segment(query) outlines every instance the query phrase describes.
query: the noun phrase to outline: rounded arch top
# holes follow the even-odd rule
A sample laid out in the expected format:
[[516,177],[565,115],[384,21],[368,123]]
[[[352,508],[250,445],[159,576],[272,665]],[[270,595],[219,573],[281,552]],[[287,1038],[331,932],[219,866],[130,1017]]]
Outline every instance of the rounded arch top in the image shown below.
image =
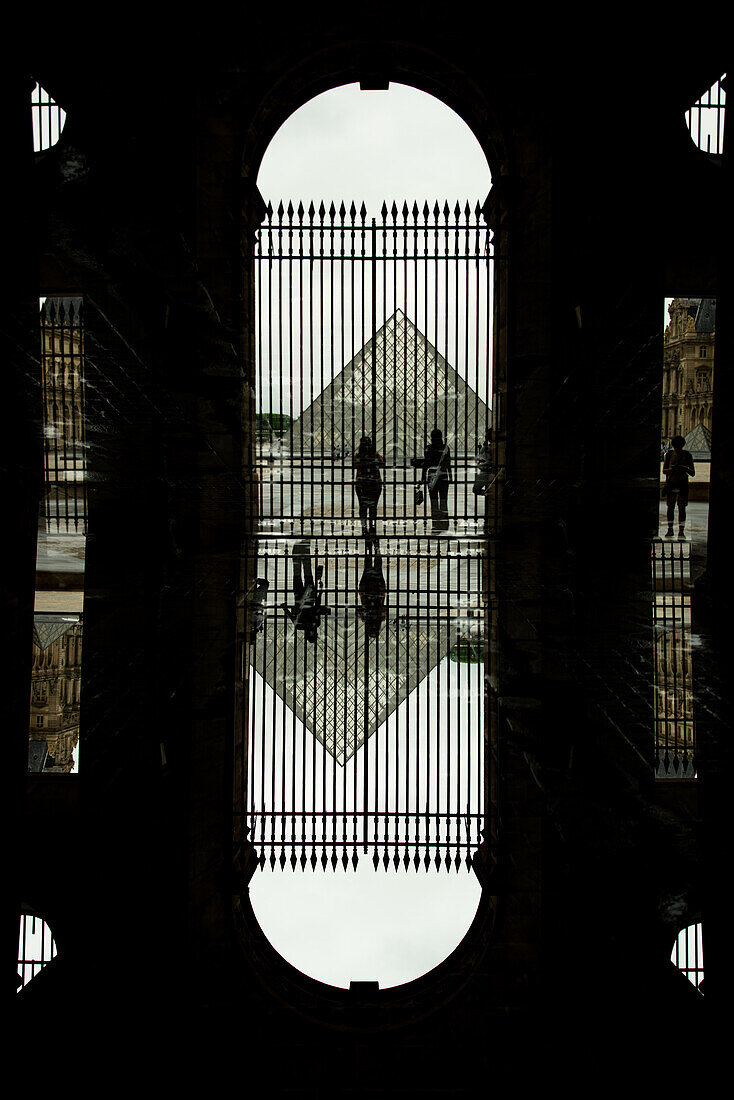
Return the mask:
[[352,49],[324,51],[304,59],[295,67],[279,77],[259,103],[245,134],[242,168],[243,177],[255,182],[266,151],[280,129],[294,113],[318,96],[346,85],[357,84],[366,89],[386,88],[391,84],[402,84],[431,96],[454,112],[474,136],[487,162],[490,179],[495,181],[506,169],[505,144],[500,124],[485,89],[469,78],[459,65],[433,52],[407,44],[392,47],[392,61],[371,57],[363,63]]

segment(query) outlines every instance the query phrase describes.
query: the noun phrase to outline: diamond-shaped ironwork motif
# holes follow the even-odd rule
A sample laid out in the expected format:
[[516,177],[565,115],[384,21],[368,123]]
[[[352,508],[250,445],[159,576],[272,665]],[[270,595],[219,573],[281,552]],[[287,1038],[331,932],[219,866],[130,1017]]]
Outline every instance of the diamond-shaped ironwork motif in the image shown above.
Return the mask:
[[[397,596],[401,603],[399,627],[385,621],[377,637],[369,637],[356,612],[356,580],[350,582],[346,560],[361,555],[360,542],[332,553],[316,539],[309,552],[324,565],[324,586],[330,591],[331,613],[320,622],[317,642],[309,642],[284,614],[269,613],[253,650],[253,665],[270,687],[340,765],[346,763],[452,649],[459,634],[459,620],[448,613],[446,592],[460,603],[477,586],[469,564],[449,555],[397,555],[386,570],[391,579],[388,607]],[[433,428],[439,426],[454,455],[463,451],[474,453],[488,426],[488,407],[402,312],[398,309],[292,425],[292,451],[320,455],[334,447],[355,449],[361,433],[371,431],[374,387],[377,425],[375,444],[387,462],[421,454]],[[284,558],[270,560],[271,593],[290,590]]]
[[[344,764],[381,725],[450,651],[458,635],[458,621],[436,612],[427,596],[432,584],[439,585],[439,570],[425,578],[426,599],[418,598],[410,616],[400,623],[399,629],[386,622],[377,638],[370,638],[354,611],[341,607],[322,622],[317,643],[308,643],[284,616],[270,616],[255,648],[254,665],[265,681],[340,764]],[[407,572],[402,584],[409,585],[408,565],[402,565]]]

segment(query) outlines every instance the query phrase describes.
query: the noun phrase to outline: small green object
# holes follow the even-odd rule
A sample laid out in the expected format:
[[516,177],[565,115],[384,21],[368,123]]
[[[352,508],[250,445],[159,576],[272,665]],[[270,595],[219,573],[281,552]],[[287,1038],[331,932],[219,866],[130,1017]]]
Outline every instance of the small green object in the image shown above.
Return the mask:
[[459,638],[450,651],[449,656],[452,661],[460,663],[482,663],[484,659],[484,650],[483,643],[480,639]]

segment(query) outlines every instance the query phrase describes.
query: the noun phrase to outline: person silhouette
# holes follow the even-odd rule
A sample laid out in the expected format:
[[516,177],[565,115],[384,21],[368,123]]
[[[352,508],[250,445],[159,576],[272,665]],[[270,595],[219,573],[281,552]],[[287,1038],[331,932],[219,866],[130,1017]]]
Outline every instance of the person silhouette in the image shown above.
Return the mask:
[[323,566],[317,566],[315,578],[313,573],[308,543],[300,542],[294,546],[292,558],[293,564],[293,591],[295,603],[292,609],[286,604],[280,605],[297,630],[304,630],[306,642],[316,643],[321,617],[331,614],[331,609],[322,606],[323,586],[322,578]]
[[366,631],[369,637],[376,637],[380,634],[382,624],[388,616],[385,607],[386,586],[382,566],[382,556],[378,553],[373,556],[369,549],[365,557],[363,570],[358,589],[361,603],[358,613],[358,618],[364,622]]
[[678,509],[679,528],[678,532],[679,538],[684,538],[686,515],[689,493],[689,476],[695,476],[695,469],[691,452],[684,450],[685,438],[679,435],[672,438],[671,447],[666,453],[663,466],[663,472],[666,478],[665,492],[667,499],[667,528],[666,537],[672,537],[676,505]]
[[431,441],[424,454],[420,484],[425,483],[428,489],[431,503],[432,527],[433,532],[445,531],[449,527],[448,504],[448,487],[452,480],[451,459],[450,449],[443,439],[441,430],[436,428],[431,431]]
[[380,470],[385,464],[382,455],[376,451],[371,437],[363,435],[354,456],[353,465],[356,471],[354,485],[359,505],[359,516],[362,522],[362,535],[367,539],[376,535],[377,504],[382,491],[382,481]]
[[473,493],[478,496],[484,496],[489,486],[490,473],[492,469],[491,454],[491,437],[488,431],[483,442],[478,451],[478,469],[473,486]]
[[249,611],[249,644],[254,644],[257,634],[263,632],[265,619],[265,610],[264,606],[269,586],[269,581],[263,578],[257,578],[247,593],[247,603]]

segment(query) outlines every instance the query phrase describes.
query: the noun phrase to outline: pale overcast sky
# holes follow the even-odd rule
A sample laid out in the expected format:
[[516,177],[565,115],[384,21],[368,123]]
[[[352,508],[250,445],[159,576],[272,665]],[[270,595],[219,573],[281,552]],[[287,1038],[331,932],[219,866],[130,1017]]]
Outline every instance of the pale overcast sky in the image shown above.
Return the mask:
[[406,85],[392,84],[388,91],[362,92],[355,83],[320,95],[295,112],[282,127],[264,155],[257,181],[262,196],[276,207],[280,200],[335,204],[365,201],[370,216],[377,216],[383,201],[409,204],[440,201],[484,202],[492,184],[486,158],[470,129],[451,109],[435,98]]
[[[323,94],[306,104],[285,123],[266,152],[258,178],[260,193],[275,206],[281,201],[346,204],[365,202],[370,216],[378,216],[382,202],[451,202],[483,202],[492,186],[487,162],[473,134],[457,115],[437,99],[404,85],[391,85],[389,91],[361,92],[356,84]],[[313,977],[333,985],[348,987],[351,979],[378,980],[383,988],[417,978],[443,960],[461,940],[476,912],[481,888],[472,872],[374,871],[369,858],[363,858],[357,871],[260,871],[252,880],[250,892],[256,914],[269,940],[289,962]]]

